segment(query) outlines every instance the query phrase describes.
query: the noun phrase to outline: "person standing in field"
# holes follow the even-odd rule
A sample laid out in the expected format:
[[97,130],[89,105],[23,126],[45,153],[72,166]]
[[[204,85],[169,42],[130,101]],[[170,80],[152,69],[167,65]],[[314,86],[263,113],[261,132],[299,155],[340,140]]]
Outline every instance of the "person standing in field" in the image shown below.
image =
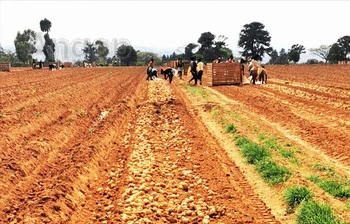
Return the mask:
[[149,63],[148,62],[147,73],[147,79],[145,80],[147,80],[151,79],[152,73],[151,75],[152,71],[152,70],[154,66],[154,60],[152,57]]
[[203,63],[201,58],[198,59],[197,69],[198,73],[197,72],[197,77],[200,82],[200,85],[202,85],[202,78],[204,67],[204,63]]
[[182,79],[182,75],[184,70],[184,66],[183,61],[181,58],[178,58],[178,60],[176,62],[177,71],[180,78],[181,79]]
[[233,57],[233,55],[231,54],[227,61],[229,63],[233,63],[234,62]]
[[196,58],[194,55],[192,58],[191,56],[190,69],[190,70],[192,77],[188,82],[190,83],[193,79],[195,81],[194,85],[197,85],[197,65]]

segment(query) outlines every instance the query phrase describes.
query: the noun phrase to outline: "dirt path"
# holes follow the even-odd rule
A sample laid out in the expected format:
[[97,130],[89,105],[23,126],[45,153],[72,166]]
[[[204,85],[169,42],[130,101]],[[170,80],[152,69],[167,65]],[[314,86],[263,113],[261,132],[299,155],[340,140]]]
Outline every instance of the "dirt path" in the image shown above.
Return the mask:
[[[0,220],[4,223],[152,223],[279,223],[265,204],[257,195],[238,167],[234,164],[225,151],[189,106],[190,102],[175,85],[169,85],[165,80],[148,82],[144,80],[144,68],[123,68],[115,69],[96,68],[58,71],[49,74],[44,71],[26,71],[27,76],[15,76],[5,80],[0,87],[1,103],[1,140],[0,195]],[[2,79],[5,73],[0,73]]]

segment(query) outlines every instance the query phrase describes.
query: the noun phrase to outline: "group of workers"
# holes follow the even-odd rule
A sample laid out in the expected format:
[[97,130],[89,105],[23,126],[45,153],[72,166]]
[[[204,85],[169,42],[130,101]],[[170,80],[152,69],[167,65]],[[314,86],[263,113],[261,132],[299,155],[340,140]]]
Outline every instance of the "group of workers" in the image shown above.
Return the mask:
[[[191,74],[192,78],[187,82],[190,83],[194,80],[194,85],[197,85],[198,81],[201,86],[202,84],[202,79],[204,67],[204,63],[203,63],[201,58],[196,59],[196,55],[191,58],[190,66],[188,68],[187,74]],[[266,73],[265,69],[261,65],[257,60],[255,60],[251,57],[245,58],[247,57],[241,57],[240,60],[242,75],[244,75],[244,65],[248,63],[248,70],[251,81],[254,85],[257,77],[254,77],[253,74],[257,73],[258,75],[262,73]],[[166,68],[165,70],[161,69],[161,74],[163,74],[165,80],[168,79],[170,84],[172,82],[173,76],[177,73],[180,79],[183,79],[184,63],[182,59],[178,58],[175,63],[176,70],[173,68]],[[155,67],[154,58],[151,58],[147,68],[147,80],[153,80],[158,77],[157,73],[157,69]],[[230,63],[234,62],[233,56],[231,55],[226,62]],[[213,63],[221,63],[222,59],[223,58],[219,57]]]

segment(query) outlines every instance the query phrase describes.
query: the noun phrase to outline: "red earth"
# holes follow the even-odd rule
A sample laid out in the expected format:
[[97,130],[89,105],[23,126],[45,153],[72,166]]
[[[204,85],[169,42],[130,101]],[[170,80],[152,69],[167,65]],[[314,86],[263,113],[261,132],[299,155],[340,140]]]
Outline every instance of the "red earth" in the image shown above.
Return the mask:
[[[319,201],[328,203],[341,220],[350,220],[350,215],[347,209],[348,200],[340,200],[329,195],[308,180],[307,176],[321,173],[315,167],[316,163],[331,168],[342,178],[349,180],[350,104],[349,66],[332,65],[296,66],[267,66],[269,79],[267,85],[221,86],[209,87],[205,85],[206,77],[204,73],[204,85],[194,87],[187,84],[188,76],[181,80],[176,76],[170,85],[165,79],[146,81],[145,67],[95,68],[77,68],[53,71],[35,70],[0,72],[0,196],[0,223],[296,223],[296,213],[286,213],[286,204],[283,200],[283,194],[287,188],[296,184],[304,184],[311,188]],[[276,141],[293,146],[297,163],[292,163],[276,155],[276,161],[289,168],[294,174],[285,183],[275,186],[268,185],[244,159],[231,136],[226,133],[222,121],[228,121],[234,124],[239,134],[259,142],[258,134],[273,137]]]

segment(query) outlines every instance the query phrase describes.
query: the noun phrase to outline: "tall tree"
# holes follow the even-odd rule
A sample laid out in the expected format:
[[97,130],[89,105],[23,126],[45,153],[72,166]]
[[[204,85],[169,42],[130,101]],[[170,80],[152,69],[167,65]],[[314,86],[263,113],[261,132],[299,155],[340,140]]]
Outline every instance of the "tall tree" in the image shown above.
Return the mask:
[[[151,58],[153,58],[156,66],[159,65],[161,65],[163,63],[161,58],[158,57],[156,53],[150,52],[142,52],[138,51],[137,54],[137,66],[144,66],[148,65],[149,62]],[[167,62],[168,61],[170,60],[169,57],[166,57]]]
[[85,55],[85,60],[89,63],[94,63],[97,59],[97,51],[93,43],[87,41],[85,44],[86,45],[83,50],[83,51]]
[[269,63],[272,64],[276,64],[276,62],[278,62],[279,55],[278,54],[277,50],[273,50],[270,54],[270,58]]
[[10,62],[12,64],[14,63],[16,58],[16,54],[10,51],[8,51],[6,52],[1,46],[0,44],[0,62]]
[[340,38],[339,38],[337,42],[338,46],[340,47],[342,52],[343,52],[342,55],[344,56],[344,60],[350,60],[350,36],[344,36]]
[[117,50],[116,55],[120,62],[120,65],[123,66],[132,66],[136,65],[137,59],[137,53],[134,48],[130,45],[126,45],[122,44]]
[[288,60],[290,61],[294,61],[292,62],[296,63],[300,60],[300,56],[301,54],[306,52],[305,49],[306,48],[302,45],[296,44],[293,44],[289,52],[288,53]]
[[331,47],[328,54],[327,59],[330,63],[335,64],[339,62],[337,61],[343,61],[345,57],[344,53],[342,49],[339,45],[338,43],[334,43]]
[[97,51],[96,52],[98,57],[97,62],[99,64],[106,64],[107,58],[108,53],[109,55],[109,50],[106,46],[105,47],[103,42],[99,40],[98,39],[95,43],[97,47]]
[[214,45],[215,35],[210,32],[205,32],[204,34],[203,32],[198,40],[199,45],[200,43],[200,47],[197,53],[195,54],[200,55],[203,57],[203,61],[206,62],[212,61],[216,59],[217,57],[216,50],[214,49]]
[[52,39],[50,38],[49,33],[50,30],[52,25],[50,21],[49,20],[45,18],[45,19],[40,21],[40,28],[42,32],[46,32],[45,36],[44,34],[45,43],[43,48],[43,52],[45,56],[47,62],[54,62],[55,60],[54,54],[55,50],[55,45]]
[[309,49],[310,52],[315,55],[325,60],[325,64],[326,63],[329,61],[327,60],[330,49],[332,45],[322,45],[318,48],[313,48]]
[[263,29],[266,27],[261,23],[259,22],[252,22],[252,23],[244,25],[239,35],[239,39],[238,44],[239,47],[243,48],[243,51],[241,52],[243,56],[251,56],[255,59],[258,60],[262,60],[263,57],[265,53],[269,54],[273,50],[270,46],[271,37],[269,36],[269,32]]
[[194,56],[193,50],[198,47],[198,45],[194,43],[189,43],[185,48],[184,59],[186,60],[190,60],[192,56]]
[[45,19],[40,21],[40,28],[42,32],[44,32],[48,33],[50,30],[52,25],[50,21],[49,20],[45,18]]
[[281,64],[286,65],[284,64],[289,64],[288,59],[288,55],[285,50],[286,49],[282,48],[279,53],[279,55],[275,62],[275,64]]
[[25,64],[29,63],[32,59],[32,54],[36,52],[35,43],[36,45],[36,37],[35,32],[29,29],[23,31],[23,33],[17,32],[17,35],[14,41],[16,52],[17,58],[24,64]]
[[221,57],[226,59],[230,56],[232,55],[232,50],[228,48],[227,47],[227,42],[226,44],[227,37],[223,36],[224,35],[219,35],[214,42],[214,59],[220,56]]

